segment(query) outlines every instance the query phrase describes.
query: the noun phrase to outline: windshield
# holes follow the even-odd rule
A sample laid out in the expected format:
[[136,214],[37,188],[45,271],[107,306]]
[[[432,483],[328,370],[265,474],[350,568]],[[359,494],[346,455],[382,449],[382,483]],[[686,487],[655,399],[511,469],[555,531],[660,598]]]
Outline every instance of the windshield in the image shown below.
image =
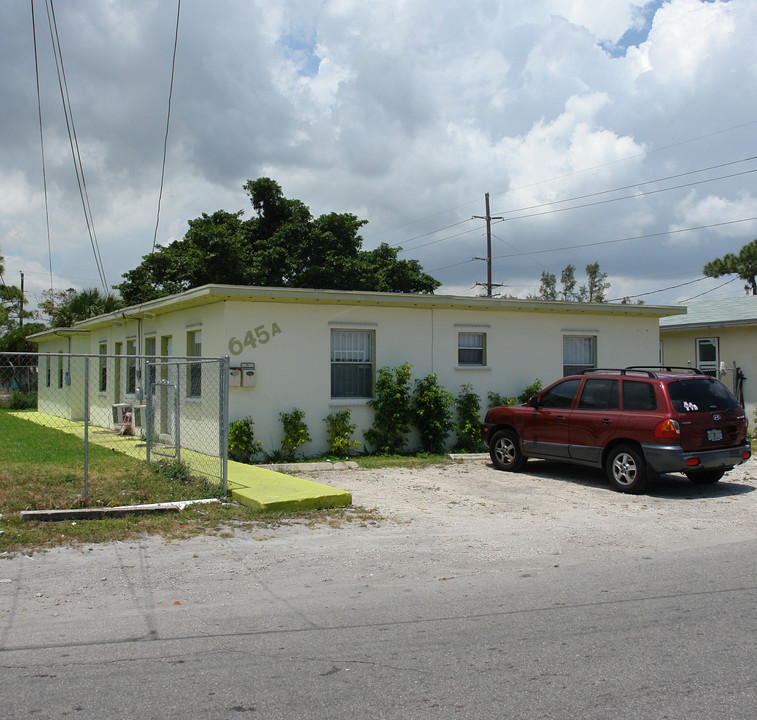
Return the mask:
[[668,385],[670,397],[675,410],[679,412],[722,410],[730,410],[740,406],[735,398],[722,383],[713,379],[698,378],[690,380],[672,382]]

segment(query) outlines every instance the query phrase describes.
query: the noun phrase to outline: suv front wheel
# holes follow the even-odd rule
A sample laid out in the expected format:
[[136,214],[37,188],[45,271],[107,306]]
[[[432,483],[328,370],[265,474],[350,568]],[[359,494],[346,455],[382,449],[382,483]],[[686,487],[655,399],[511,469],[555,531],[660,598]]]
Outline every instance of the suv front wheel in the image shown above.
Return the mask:
[[632,445],[619,445],[611,450],[607,457],[605,467],[607,477],[614,488],[620,492],[631,493],[641,492],[647,483],[648,476],[646,462],[641,452]]
[[526,460],[521,451],[517,434],[511,430],[500,430],[495,433],[489,442],[491,460],[496,467],[501,470],[514,472],[520,469]]

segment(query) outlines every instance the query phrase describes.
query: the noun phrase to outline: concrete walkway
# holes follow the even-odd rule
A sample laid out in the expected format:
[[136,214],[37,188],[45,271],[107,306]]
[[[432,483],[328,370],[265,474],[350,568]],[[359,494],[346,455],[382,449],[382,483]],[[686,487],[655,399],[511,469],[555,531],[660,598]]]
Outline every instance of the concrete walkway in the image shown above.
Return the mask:
[[[346,507],[352,504],[351,493],[340,489],[294,476],[287,473],[307,471],[308,464],[287,466],[287,472],[230,461],[227,467],[227,482],[229,493],[233,499],[242,504],[260,510],[308,510],[337,507]],[[88,434],[89,442],[146,461],[145,443],[143,438],[119,435],[90,425]],[[84,423],[32,411],[20,411],[11,413],[17,417],[84,439]],[[220,484],[220,459],[182,448],[181,461],[189,466],[192,471]],[[219,467],[218,475],[211,476],[207,470],[214,465]]]

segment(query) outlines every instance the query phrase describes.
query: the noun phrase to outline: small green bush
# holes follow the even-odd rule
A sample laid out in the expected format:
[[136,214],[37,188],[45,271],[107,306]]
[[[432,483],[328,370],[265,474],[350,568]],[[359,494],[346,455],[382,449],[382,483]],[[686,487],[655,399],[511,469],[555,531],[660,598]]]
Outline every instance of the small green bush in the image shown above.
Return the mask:
[[405,434],[409,431],[413,413],[410,383],[411,367],[410,363],[404,363],[393,370],[388,367],[379,368],[376,384],[376,397],[367,403],[374,409],[374,419],[371,427],[364,434],[365,440],[377,453],[390,454],[402,454],[405,450]]
[[252,416],[248,416],[242,419],[231,422],[229,426],[228,445],[229,455],[232,460],[245,463],[249,463],[253,457],[261,451],[262,447],[260,442],[254,439],[254,422]]
[[517,403],[523,404],[527,403],[530,398],[536,396],[541,390],[543,386],[542,382],[538,378],[532,384],[525,388],[523,392],[517,397]]
[[516,401],[514,397],[507,397],[493,391],[487,392],[488,406],[489,408],[501,406],[515,405]]
[[470,384],[463,384],[456,399],[457,419],[457,433],[456,448],[470,452],[477,452],[483,448],[483,442],[480,437],[480,397],[474,393]]
[[312,441],[308,429],[304,419],[304,412],[296,408],[289,413],[280,413],[280,417],[284,428],[284,437],[281,447],[281,454],[286,461],[291,461],[295,460],[297,450],[303,445]]
[[14,390],[9,397],[7,407],[12,410],[37,409],[37,392],[23,392],[19,390]]
[[337,411],[330,414],[324,419],[327,427],[327,434],[331,454],[340,457],[346,457],[354,454],[361,444],[359,440],[351,438],[358,425],[350,423],[351,418],[349,408],[341,411]]
[[532,384],[528,386],[516,397],[506,397],[496,392],[490,391],[487,395],[489,403],[488,408],[508,405],[525,404],[532,397],[538,394],[543,386],[541,380],[537,379]]
[[447,436],[454,427],[453,412],[454,398],[451,393],[438,384],[437,376],[433,373],[415,382],[415,391],[412,404],[413,412],[413,421],[419,431],[422,451],[440,454],[445,449]]
[[175,460],[162,460],[151,465],[152,470],[156,477],[173,482],[189,483],[192,479],[190,467],[185,463]]

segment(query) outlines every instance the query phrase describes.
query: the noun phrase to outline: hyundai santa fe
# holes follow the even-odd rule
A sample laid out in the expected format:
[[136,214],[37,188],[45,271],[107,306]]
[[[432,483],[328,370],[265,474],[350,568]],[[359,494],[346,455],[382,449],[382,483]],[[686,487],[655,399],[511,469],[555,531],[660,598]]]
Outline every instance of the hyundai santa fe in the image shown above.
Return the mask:
[[529,457],[560,461],[602,468],[612,486],[622,492],[641,492],[649,481],[662,473],[681,472],[695,483],[716,483],[729,470],[749,459],[751,452],[747,434],[748,422],[744,409],[721,381],[694,369],[650,366],[635,366],[622,369],[589,369],[556,381],[523,405],[494,407],[489,410],[481,427],[481,434],[489,449],[493,464],[500,470],[518,471]]

